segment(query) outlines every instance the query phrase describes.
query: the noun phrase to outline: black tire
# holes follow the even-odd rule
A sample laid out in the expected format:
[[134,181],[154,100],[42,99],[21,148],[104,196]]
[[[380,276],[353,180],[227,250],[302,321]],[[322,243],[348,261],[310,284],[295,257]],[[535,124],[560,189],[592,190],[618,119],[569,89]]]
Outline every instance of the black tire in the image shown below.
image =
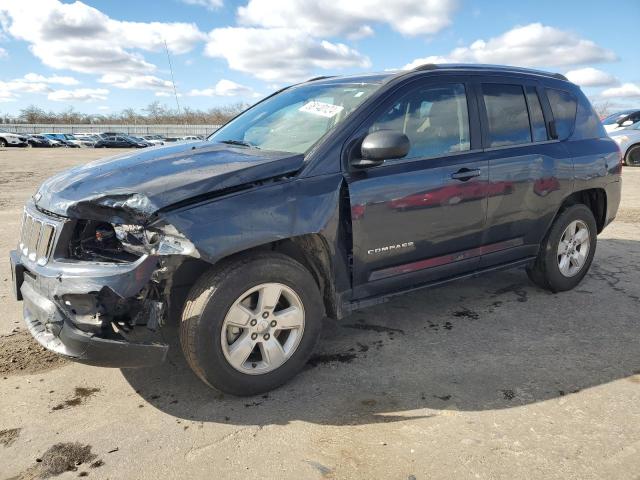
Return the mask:
[[[555,220],[542,243],[537,257],[533,264],[527,267],[527,273],[531,281],[540,287],[554,292],[558,292],[570,290],[577,286],[587,273],[594,257],[597,241],[597,226],[592,211],[586,206],[582,204],[574,204],[561,211]],[[561,272],[558,260],[558,247],[565,229],[574,221],[580,221],[587,226],[589,237],[589,250],[584,263],[580,269],[575,275],[568,277]]]
[[[203,274],[192,288],[186,300],[180,327],[180,341],[185,358],[196,375],[208,385],[224,392],[240,396],[259,394],[276,388],[295,376],[304,366],[312,353],[320,332],[324,311],[318,286],[309,271],[290,257],[276,253],[264,253],[239,258],[216,267]],[[258,285],[271,282],[280,283],[294,290],[301,301],[304,311],[304,329],[297,347],[290,357],[278,368],[269,372],[257,375],[243,373],[232,366],[226,359],[221,342],[223,323],[229,309],[243,293]]]
[[0,148],[7,147],[7,143],[5,139],[1,138],[0,139]]
[[625,165],[633,167],[640,167],[640,144],[634,145],[629,148],[625,156]]

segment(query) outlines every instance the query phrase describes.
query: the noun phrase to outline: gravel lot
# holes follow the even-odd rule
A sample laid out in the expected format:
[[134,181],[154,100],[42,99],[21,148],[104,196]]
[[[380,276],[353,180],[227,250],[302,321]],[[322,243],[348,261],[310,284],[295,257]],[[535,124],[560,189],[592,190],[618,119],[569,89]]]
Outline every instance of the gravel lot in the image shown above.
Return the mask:
[[152,369],[130,370],[100,369],[62,361],[43,351],[28,337],[22,325],[21,305],[12,299],[8,252],[17,243],[21,206],[43,180],[54,172],[113,152],[101,150],[31,150],[0,149],[0,303],[0,478],[35,478],[60,474],[60,478],[169,478],[320,479],[324,478],[411,479],[596,479],[639,479],[640,467],[640,169],[624,169],[623,201],[618,219],[600,236],[595,261],[585,281],[573,292],[554,295],[531,286],[523,271],[503,272],[401,297],[381,306],[358,312],[339,323],[327,321],[318,351],[308,369],[289,384],[265,396],[238,399],[205,388],[188,369],[175,342],[166,365]]

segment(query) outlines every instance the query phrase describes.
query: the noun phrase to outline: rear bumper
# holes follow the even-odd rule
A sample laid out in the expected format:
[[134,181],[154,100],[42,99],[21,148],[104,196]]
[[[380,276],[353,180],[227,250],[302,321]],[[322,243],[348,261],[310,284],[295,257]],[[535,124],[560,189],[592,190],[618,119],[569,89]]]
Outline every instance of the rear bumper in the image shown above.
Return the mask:
[[[11,251],[10,258],[16,298],[23,301],[23,314],[26,325],[29,331],[39,344],[51,351],[72,360],[91,365],[118,368],[152,366],[164,362],[168,349],[168,344],[153,342],[132,342],[111,332],[96,333],[82,330],[73,323],[72,318],[43,292],[50,291],[47,278],[39,278],[37,272],[33,272],[21,262],[19,252]],[[65,280],[61,277],[57,282],[61,283]]]
[[604,226],[606,226],[612,222],[616,217],[619,206],[621,199],[621,192],[622,180],[618,180],[610,183],[605,186],[605,190],[607,202],[607,209],[605,221]]

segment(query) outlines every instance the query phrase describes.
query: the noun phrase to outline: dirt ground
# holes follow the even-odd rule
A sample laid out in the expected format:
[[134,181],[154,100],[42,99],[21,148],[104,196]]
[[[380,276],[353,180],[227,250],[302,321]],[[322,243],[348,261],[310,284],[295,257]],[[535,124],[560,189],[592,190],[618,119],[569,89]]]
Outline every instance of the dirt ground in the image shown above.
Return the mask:
[[522,270],[503,272],[401,297],[383,305],[358,312],[338,323],[327,321],[315,357],[304,372],[283,388],[255,398],[235,398],[207,389],[188,369],[169,329],[166,333],[172,344],[168,362],[161,367],[136,370],[100,369],[58,360],[29,339],[22,324],[21,305],[12,298],[7,252],[17,243],[21,207],[40,182],[54,172],[111,153],[100,150],[0,150],[0,342],[0,478],[128,478],[361,479],[640,479],[640,169],[624,169],[623,201],[618,219],[600,235],[595,262],[582,284],[573,291],[555,295],[531,286]]

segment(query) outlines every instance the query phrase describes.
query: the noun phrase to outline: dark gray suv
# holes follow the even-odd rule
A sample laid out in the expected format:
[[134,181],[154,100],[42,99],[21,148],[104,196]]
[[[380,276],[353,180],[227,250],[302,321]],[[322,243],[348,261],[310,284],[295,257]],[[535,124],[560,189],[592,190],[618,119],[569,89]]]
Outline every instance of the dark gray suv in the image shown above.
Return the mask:
[[524,266],[532,282],[555,293],[575,287],[588,272],[596,248],[597,236],[615,217],[620,199],[621,156],[614,142],[609,139],[583,92],[561,75],[510,67],[427,65],[409,72],[318,78],[282,90],[256,104],[203,141],[139,151],[77,167],[46,180],[25,208],[20,246],[10,254],[17,297],[23,300],[25,321],[34,337],[48,349],[84,363],[116,367],[137,367],[163,363],[169,346],[152,335],[176,321],[185,358],[205,383],[233,394],[253,394],[277,387],[299,371],[311,355],[324,317],[342,318],[355,309],[382,302],[393,295],[503,268]]

